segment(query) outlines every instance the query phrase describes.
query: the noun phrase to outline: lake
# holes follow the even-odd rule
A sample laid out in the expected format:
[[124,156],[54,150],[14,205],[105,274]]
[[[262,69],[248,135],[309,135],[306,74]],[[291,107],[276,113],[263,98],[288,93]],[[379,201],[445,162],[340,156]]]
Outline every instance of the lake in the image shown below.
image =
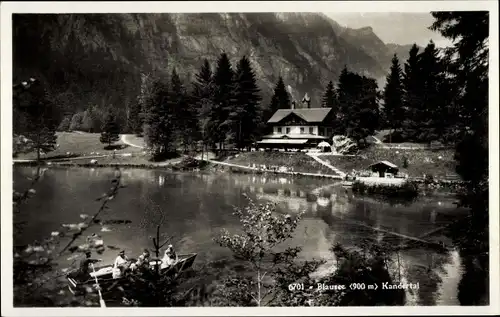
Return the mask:
[[[278,204],[280,212],[293,214],[305,210],[304,217],[288,245],[303,247],[301,257],[305,259],[320,258],[327,260],[329,268],[335,260],[334,256],[329,250],[333,243],[339,243],[347,247],[363,246],[367,239],[393,245],[404,244],[402,237],[390,233],[419,237],[449,223],[461,212],[454,205],[455,200],[452,194],[427,195],[410,204],[392,204],[367,197],[358,197],[331,180],[240,174],[214,173],[176,173],[158,170],[126,169],[122,171],[124,187],[109,204],[110,209],[104,212],[101,220],[129,220],[126,224],[108,225],[110,232],[98,232],[100,227],[92,227],[86,233],[99,233],[106,244],[125,250],[129,256],[138,256],[144,247],[152,248],[151,238],[155,234],[157,225],[161,225],[161,232],[167,236],[174,236],[172,241],[178,253],[198,252],[196,265],[231,256],[229,251],[215,244],[212,239],[224,228],[236,232],[239,222],[232,214],[233,206],[243,206],[247,202],[243,194],[264,201],[270,201]],[[36,187],[37,194],[24,205],[20,214],[15,216],[16,221],[26,221],[23,230],[14,234],[14,245],[24,245],[43,238],[60,229],[61,224],[81,222],[80,214],[94,215],[101,203],[95,200],[111,187],[110,181],[114,173],[112,169],[62,168],[52,167],[46,170]],[[420,290],[407,292],[407,305],[458,305],[457,290],[462,274],[461,261],[457,251],[438,252],[420,245],[399,252],[398,258],[400,265],[398,272],[406,282],[419,283]],[[26,177],[33,174],[34,168],[14,167],[14,188],[25,189],[30,185]],[[106,263],[114,261],[117,251],[107,250],[101,257]],[[451,243],[446,237],[438,237],[445,244]],[[379,228],[386,231],[374,231],[370,227]]]

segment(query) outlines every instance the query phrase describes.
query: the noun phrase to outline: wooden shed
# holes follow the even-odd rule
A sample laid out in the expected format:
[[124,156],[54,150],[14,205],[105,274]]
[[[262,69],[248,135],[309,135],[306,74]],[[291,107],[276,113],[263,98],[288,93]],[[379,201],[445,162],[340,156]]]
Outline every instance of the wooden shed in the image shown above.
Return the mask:
[[370,168],[372,172],[378,173],[380,177],[385,177],[386,173],[390,173],[394,175],[396,175],[399,171],[398,167],[394,164],[388,161],[380,161],[370,165]]

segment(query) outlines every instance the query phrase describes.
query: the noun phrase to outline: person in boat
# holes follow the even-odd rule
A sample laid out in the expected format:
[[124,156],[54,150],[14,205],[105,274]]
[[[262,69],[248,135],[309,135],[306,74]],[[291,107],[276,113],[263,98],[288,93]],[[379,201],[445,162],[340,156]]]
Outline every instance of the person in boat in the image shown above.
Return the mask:
[[124,250],[120,251],[120,252],[115,260],[113,268],[113,278],[117,278],[123,275],[125,272],[129,267],[130,262],[128,258],[125,254]]
[[92,253],[90,252],[92,251],[86,251],[85,254],[85,258],[80,262],[80,266],[77,275],[82,277],[83,278],[88,278],[90,273],[90,265],[94,263],[100,262],[103,260],[99,259],[95,259],[91,258]]
[[140,269],[149,268],[150,260],[150,254],[148,250],[146,249],[145,248],[143,252],[138,258],[138,259],[134,265],[134,269]]
[[178,260],[177,255],[172,245],[169,245],[165,252],[164,256],[162,260],[161,269],[166,268],[174,265],[177,261]]

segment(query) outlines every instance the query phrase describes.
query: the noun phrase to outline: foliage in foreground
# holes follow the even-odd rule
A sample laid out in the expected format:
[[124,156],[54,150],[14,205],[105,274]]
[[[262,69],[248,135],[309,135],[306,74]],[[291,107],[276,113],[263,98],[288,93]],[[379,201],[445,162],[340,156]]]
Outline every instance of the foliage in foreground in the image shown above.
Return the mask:
[[270,298],[280,292],[280,288],[274,281],[281,269],[292,264],[298,253],[298,249],[287,249],[283,252],[278,252],[274,249],[284,241],[292,237],[292,233],[296,229],[301,213],[294,219],[289,215],[276,215],[274,204],[255,204],[249,197],[245,196],[249,201],[248,207],[240,208],[235,208],[234,214],[240,219],[243,234],[230,234],[225,228],[219,236],[214,239],[218,244],[231,250],[236,258],[249,264],[254,274],[242,278],[230,277],[225,280],[221,290],[223,297],[232,294],[228,299],[230,304],[246,306],[253,305],[261,306],[270,304],[275,298]]
[[[277,213],[276,205],[270,203],[256,204],[248,196],[249,204],[243,208],[236,208],[234,213],[241,221],[241,234],[232,234],[224,230],[215,240],[218,244],[231,250],[236,259],[247,265],[248,269],[240,274],[235,274],[223,280],[219,288],[214,294],[214,300],[217,305],[228,306],[297,306],[380,305],[401,305],[405,299],[404,291],[368,290],[353,290],[348,287],[352,283],[362,283],[369,284],[387,282],[392,283],[392,278],[388,271],[389,254],[376,248],[363,252],[348,250],[337,244],[331,249],[337,259],[333,272],[325,275],[314,275],[325,262],[321,260],[304,261],[298,260],[301,247],[289,247],[280,252],[278,247],[291,238],[303,214],[293,217]],[[323,283],[330,285],[346,285],[346,290],[322,290],[316,286]],[[290,285],[299,283],[305,288],[290,289]]]
[[489,183],[488,152],[488,100],[489,82],[488,78],[489,62],[489,13],[485,10],[475,12],[431,12],[435,20],[430,28],[453,41],[454,45],[446,50],[445,58],[447,69],[453,83],[458,89],[451,102],[454,106],[459,118],[454,124],[456,133],[452,136],[456,142],[455,157],[457,164],[457,172],[467,184],[466,190],[460,196],[460,204],[470,209],[470,213],[467,218],[458,221],[451,229],[452,236],[460,249],[460,253],[465,259],[467,273],[463,276],[459,286],[459,300],[462,305],[478,305],[488,301],[489,251]]

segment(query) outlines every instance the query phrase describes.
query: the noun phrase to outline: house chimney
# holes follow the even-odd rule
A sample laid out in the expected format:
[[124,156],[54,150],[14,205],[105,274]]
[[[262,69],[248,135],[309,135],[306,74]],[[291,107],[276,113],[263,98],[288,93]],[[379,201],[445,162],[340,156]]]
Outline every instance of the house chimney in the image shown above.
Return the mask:
[[306,93],[303,99],[302,98],[303,108],[305,108],[309,109],[310,107],[310,98],[307,93]]
[[295,100],[292,100],[291,104],[291,108],[292,110],[295,109],[296,104]]

